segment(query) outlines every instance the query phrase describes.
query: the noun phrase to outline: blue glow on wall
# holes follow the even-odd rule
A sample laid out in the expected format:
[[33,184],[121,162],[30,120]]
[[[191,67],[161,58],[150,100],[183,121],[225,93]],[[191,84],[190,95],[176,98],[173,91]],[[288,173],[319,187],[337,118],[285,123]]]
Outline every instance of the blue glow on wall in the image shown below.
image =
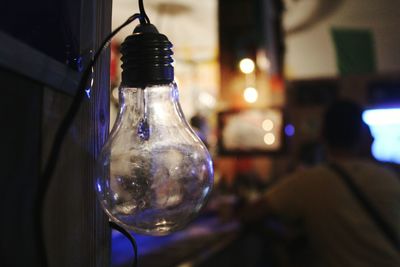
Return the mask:
[[374,141],[372,145],[372,153],[375,158],[380,161],[388,162],[392,162],[400,164],[400,108],[389,108],[387,109],[371,109],[364,111],[363,116],[363,121],[369,125],[372,134],[374,138]]

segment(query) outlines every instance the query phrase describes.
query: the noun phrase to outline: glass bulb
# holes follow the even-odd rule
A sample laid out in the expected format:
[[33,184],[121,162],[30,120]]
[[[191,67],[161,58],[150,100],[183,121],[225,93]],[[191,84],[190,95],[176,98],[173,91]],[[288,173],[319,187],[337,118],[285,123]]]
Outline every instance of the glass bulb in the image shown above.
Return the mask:
[[130,87],[120,87],[119,92],[120,107],[118,117],[97,161],[98,167],[96,178],[96,191],[103,207],[112,220],[129,229],[139,233],[158,235],[167,234],[183,227],[196,216],[204,205],[211,191],[213,182],[213,168],[211,158],[206,148],[185,120],[178,101],[178,90],[174,82],[170,84],[150,86],[143,89]]

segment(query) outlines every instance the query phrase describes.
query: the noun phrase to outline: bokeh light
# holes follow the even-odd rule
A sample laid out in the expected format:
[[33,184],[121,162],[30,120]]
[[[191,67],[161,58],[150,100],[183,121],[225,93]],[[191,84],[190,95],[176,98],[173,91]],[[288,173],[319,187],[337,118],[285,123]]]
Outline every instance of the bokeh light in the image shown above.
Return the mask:
[[371,133],[374,139],[371,149],[372,154],[377,160],[385,162],[392,162],[400,165],[400,149],[399,151],[400,143],[400,108],[383,108],[381,109],[370,109],[363,112],[363,119],[366,124],[370,127]]
[[255,64],[253,60],[249,58],[245,58],[240,61],[239,66],[241,71],[246,74],[249,74],[253,72],[255,68]]
[[258,92],[255,88],[251,87],[247,87],[244,91],[244,97],[245,101],[249,103],[253,103],[257,101],[258,97]]
[[275,138],[274,134],[270,133],[268,133],[264,135],[264,140],[265,144],[270,145],[271,145],[275,142]]
[[271,131],[273,129],[274,125],[273,121],[269,119],[265,119],[267,120],[264,120],[262,124],[262,128],[266,131]]
[[291,124],[287,124],[285,127],[284,131],[285,131],[286,136],[294,136],[295,132],[295,127]]

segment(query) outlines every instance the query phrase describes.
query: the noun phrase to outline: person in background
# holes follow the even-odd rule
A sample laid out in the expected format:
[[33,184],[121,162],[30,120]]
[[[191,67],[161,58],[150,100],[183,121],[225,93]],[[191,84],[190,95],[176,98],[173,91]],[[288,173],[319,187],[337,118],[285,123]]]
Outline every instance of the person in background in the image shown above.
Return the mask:
[[325,152],[324,148],[322,144],[316,141],[310,141],[303,143],[300,147],[298,154],[298,164],[297,164],[299,168],[309,168],[321,163],[325,161]]
[[300,144],[297,153],[295,153],[296,157],[289,164],[288,168],[287,173],[292,173],[292,172],[313,167],[324,162],[325,162],[326,158],[324,145],[320,142],[316,140],[309,140]]
[[[257,202],[247,207],[241,215],[242,219],[250,221],[270,215],[276,215],[287,220],[299,222],[307,241],[307,266],[332,267],[391,267],[400,266],[400,251],[394,242],[400,240],[400,181],[397,175],[371,159],[368,151],[362,146],[367,143],[371,144],[371,137],[362,135],[370,133],[361,119],[362,109],[352,101],[341,100],[332,104],[325,113],[322,130],[322,136],[327,148],[328,158],[328,163],[321,163],[314,167],[297,171],[282,179],[268,190]],[[382,226],[377,222],[344,180],[341,174],[336,171],[333,166],[337,166],[346,173],[375,210],[380,218],[391,231],[390,235],[385,234]]]

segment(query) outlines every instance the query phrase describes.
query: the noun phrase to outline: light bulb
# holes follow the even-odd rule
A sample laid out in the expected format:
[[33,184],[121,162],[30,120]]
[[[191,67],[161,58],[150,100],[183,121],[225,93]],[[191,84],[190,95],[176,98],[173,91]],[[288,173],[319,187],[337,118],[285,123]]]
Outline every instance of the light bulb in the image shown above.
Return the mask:
[[102,206],[111,219],[122,226],[138,233],[157,235],[163,235],[182,228],[196,216],[204,205],[211,191],[213,182],[213,168],[211,158],[205,146],[186,122],[178,100],[178,89],[173,80],[173,70],[170,49],[171,45],[165,36],[154,31],[154,26],[139,33],[129,36],[122,45],[123,63],[122,83],[119,89],[119,114],[108,139],[97,160],[98,166],[96,181],[96,190]]

